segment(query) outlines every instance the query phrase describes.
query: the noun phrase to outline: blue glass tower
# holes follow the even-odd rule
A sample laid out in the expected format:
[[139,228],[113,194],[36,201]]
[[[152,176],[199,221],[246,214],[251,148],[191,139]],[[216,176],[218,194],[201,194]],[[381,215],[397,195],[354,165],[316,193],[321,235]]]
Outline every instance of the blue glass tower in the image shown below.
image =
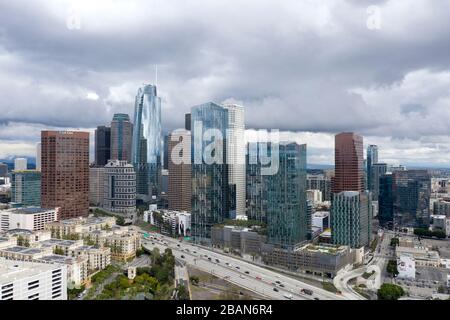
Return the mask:
[[[229,206],[230,191],[228,184],[228,166],[226,163],[227,156],[226,143],[226,131],[229,125],[228,118],[228,109],[212,102],[197,106],[191,108],[191,123],[192,137],[191,150],[192,172],[192,195],[191,230],[194,241],[198,242],[207,241],[211,236],[211,228],[214,224],[221,223],[230,217]],[[208,153],[209,147],[213,142],[222,147]],[[203,155],[210,154],[217,160],[212,163],[207,160]],[[216,135],[210,139],[203,139],[208,136],[208,132]]]
[[306,145],[299,145],[295,143],[280,144],[279,149],[279,169],[277,173],[267,177],[267,221],[268,241],[276,246],[287,249],[294,249],[294,247],[307,239],[308,229],[307,196],[306,198]]
[[26,170],[24,171],[13,171],[11,174],[11,197],[12,202],[19,206],[34,206],[41,207],[41,172],[33,170]]
[[134,125],[132,149],[132,160],[136,171],[137,189],[137,194],[144,200],[149,200],[153,196],[159,196],[160,191],[161,171],[161,151],[162,153],[161,137],[162,133],[161,128],[161,99],[157,95],[157,88],[153,85],[145,85],[138,90],[135,102]]

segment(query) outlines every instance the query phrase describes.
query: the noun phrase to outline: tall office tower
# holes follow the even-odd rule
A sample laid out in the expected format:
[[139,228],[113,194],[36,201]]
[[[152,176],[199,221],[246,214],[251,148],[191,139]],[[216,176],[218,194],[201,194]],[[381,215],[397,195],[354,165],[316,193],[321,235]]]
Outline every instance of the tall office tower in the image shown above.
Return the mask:
[[11,201],[17,205],[22,206],[32,206],[41,207],[41,172],[36,170],[25,170],[23,171],[13,171],[11,175]]
[[37,171],[41,171],[41,144],[39,141],[36,146],[36,169]]
[[136,213],[136,174],[133,166],[126,161],[114,160],[110,160],[105,167],[104,176],[104,187],[103,208],[110,212],[119,213],[129,218],[133,219]]
[[246,170],[245,163],[246,165],[245,133],[245,121],[244,108],[245,107],[233,104],[223,105],[228,111],[228,123],[229,127],[228,134],[226,138],[227,146],[227,159],[229,174],[228,180],[230,192],[230,217],[234,218],[238,217],[242,217],[246,215],[246,193]]
[[428,228],[430,221],[430,208],[431,186],[431,176],[427,170],[406,170],[404,171],[394,171],[393,176],[394,204],[394,223],[395,227],[421,227]]
[[372,200],[377,201],[378,199],[380,184],[380,177],[385,174],[386,174],[387,170],[387,164],[383,163],[375,163],[372,165],[371,172],[371,177],[370,182],[371,180],[371,186],[369,190],[371,191],[372,195]]
[[306,189],[306,145],[299,145],[295,143],[280,144],[279,149],[279,169],[277,173],[273,175],[267,176],[267,224],[268,242],[276,246],[287,249],[292,249],[298,244],[307,240],[308,228]]
[[378,206],[378,219],[381,226],[385,227],[392,228],[393,224],[394,211],[393,176],[392,174],[385,174],[380,176],[379,183]]
[[89,132],[61,131],[42,131],[41,136],[42,151],[41,206],[44,208],[50,208],[61,207],[61,218],[65,219],[88,215],[89,207]]
[[346,132],[335,135],[335,175],[332,181],[332,193],[339,193],[343,191],[364,191],[364,176],[363,174],[364,170],[363,165],[364,161],[363,156],[363,140],[362,136],[350,132]]
[[[208,241],[211,237],[211,228],[214,224],[221,223],[226,219],[230,219],[229,203],[228,166],[226,163],[227,158],[226,141],[226,132],[228,128],[228,109],[212,102],[201,105],[192,107],[191,112],[191,126],[192,130],[191,139],[192,187],[191,230],[194,241],[199,242]],[[210,139],[204,139],[205,136],[210,136]],[[213,143],[217,148],[212,149]]]
[[185,129],[189,131],[191,130],[191,115],[192,114],[188,113],[186,114],[185,115]]
[[102,166],[90,166],[89,171],[89,202],[91,206],[102,207],[103,198],[104,194],[104,176],[105,168]]
[[307,190],[320,190],[322,193],[322,200],[325,201],[331,201],[331,179],[328,175],[322,174],[308,174],[307,177]]
[[359,248],[370,245],[371,229],[372,206],[369,192],[345,191],[333,195],[330,218],[331,218],[332,241],[334,244],[347,245],[353,248]]
[[110,158],[111,154],[111,128],[104,126],[98,126],[95,132],[95,164],[99,166],[103,166],[107,163]]
[[136,98],[135,105],[132,159],[133,164],[135,168],[137,177],[137,192],[139,197],[145,201],[150,200],[152,196],[159,196],[161,173],[161,154],[162,150],[161,141],[161,98],[157,96],[157,90],[156,86],[150,85],[145,85],[139,89]]
[[248,148],[249,152],[246,156],[246,213],[248,219],[257,221],[266,224],[267,222],[267,198],[266,194],[267,190],[267,177],[261,174],[261,163],[257,161],[259,152],[257,143],[249,143]]
[[367,181],[367,189],[371,191],[372,192],[374,192],[373,186],[374,188],[373,178],[373,174],[372,169],[374,164],[378,163],[378,146],[376,145],[369,145],[367,149],[366,171]]
[[[190,131],[184,130],[176,130],[169,135],[168,142],[169,171],[168,194],[168,208],[171,210],[191,212],[191,197],[192,193],[191,172],[191,135]],[[181,148],[182,145],[185,148]]]
[[130,118],[128,114],[119,113],[114,115],[111,124],[111,151],[110,160],[114,160],[127,161],[132,164],[132,149],[133,129],[133,125],[130,121]]
[[168,136],[171,134],[166,134],[168,135],[164,135],[163,142],[163,168],[164,170],[168,170],[169,166],[169,156],[170,158],[169,149],[169,141],[170,137]]
[[25,158],[16,158],[14,161],[14,170],[17,171],[22,171],[27,170],[27,159]]
[[8,175],[8,165],[4,163],[0,163],[0,177],[7,177]]

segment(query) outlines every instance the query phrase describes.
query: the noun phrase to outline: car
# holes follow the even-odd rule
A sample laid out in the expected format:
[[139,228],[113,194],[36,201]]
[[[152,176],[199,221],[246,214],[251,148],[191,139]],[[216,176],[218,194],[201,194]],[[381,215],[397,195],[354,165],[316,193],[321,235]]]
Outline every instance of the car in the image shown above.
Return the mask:
[[279,292],[279,289],[275,287],[274,286],[273,291],[278,292]]
[[313,293],[313,291],[309,289],[302,289],[301,292],[303,293],[311,296]]
[[211,257],[208,257],[208,260],[211,261],[212,260]]
[[246,278],[242,275],[240,275],[241,280],[242,279],[244,279]]
[[315,297],[314,300],[321,300],[317,297]]
[[183,255],[180,256],[182,257],[180,258],[185,259],[185,256]]
[[258,276],[254,277],[257,279],[255,280],[262,280],[262,278]]
[[277,280],[278,281],[274,281],[278,284],[282,283],[281,282]]
[[243,296],[245,294],[241,291],[239,291],[239,295]]
[[177,247],[180,247],[180,244],[177,244]]
[[228,266],[230,265],[228,262],[224,263]]
[[288,299],[291,300],[293,298],[292,294],[288,294],[286,292],[283,296]]
[[240,269],[240,267],[238,266],[234,267],[237,269]]
[[216,262],[219,263],[220,263],[220,260],[219,259],[215,259]]
[[249,271],[245,271],[246,274],[249,274]]
[[194,251],[192,252],[195,254],[198,252]]
[[279,284],[280,287],[284,288],[285,286],[283,284]]

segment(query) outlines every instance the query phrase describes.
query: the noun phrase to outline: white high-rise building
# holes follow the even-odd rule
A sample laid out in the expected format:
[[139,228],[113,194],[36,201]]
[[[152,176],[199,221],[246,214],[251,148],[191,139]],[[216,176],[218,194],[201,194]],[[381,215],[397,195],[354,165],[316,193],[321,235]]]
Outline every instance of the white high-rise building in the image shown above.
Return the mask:
[[227,135],[227,161],[229,169],[229,184],[235,195],[235,196],[231,204],[236,206],[229,209],[232,217],[240,217],[245,216],[246,202],[246,162],[245,155],[246,151],[245,146],[245,119],[244,108],[245,107],[233,104],[225,104],[224,106],[228,111],[228,115],[229,129]]
[[37,171],[41,171],[41,143],[37,143],[36,148],[36,169]]
[[14,170],[17,171],[22,171],[27,170],[27,159],[25,158],[16,158],[14,161]]
[[66,265],[45,263],[17,261],[0,258],[0,300],[67,300],[67,269]]

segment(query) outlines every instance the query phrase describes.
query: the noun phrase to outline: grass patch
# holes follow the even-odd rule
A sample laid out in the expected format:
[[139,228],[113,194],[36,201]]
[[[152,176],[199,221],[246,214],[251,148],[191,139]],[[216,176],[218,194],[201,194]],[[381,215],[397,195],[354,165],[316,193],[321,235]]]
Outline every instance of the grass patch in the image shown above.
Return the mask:
[[373,272],[368,273],[370,272],[366,272],[361,276],[365,279],[369,279],[374,273],[375,275],[375,271],[371,271]]
[[329,282],[322,282],[322,285],[323,289],[324,289],[333,293],[339,293],[339,290],[335,287],[333,283]]

